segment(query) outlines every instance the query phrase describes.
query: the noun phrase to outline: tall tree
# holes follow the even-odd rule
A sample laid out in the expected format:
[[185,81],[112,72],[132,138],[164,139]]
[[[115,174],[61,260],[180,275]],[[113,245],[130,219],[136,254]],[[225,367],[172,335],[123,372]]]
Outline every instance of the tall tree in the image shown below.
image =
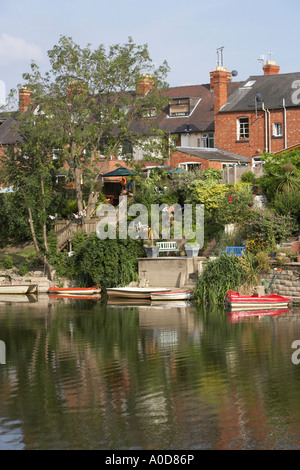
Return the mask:
[[[163,157],[166,150],[164,139],[160,135],[155,122],[150,116],[156,115],[167,102],[161,92],[167,86],[164,80],[168,70],[167,62],[156,69],[149,55],[147,45],[137,46],[130,37],[125,45],[112,45],[107,49],[102,45],[92,51],[90,44],[83,48],[73,42],[72,38],[61,36],[59,42],[48,53],[51,69],[43,75],[35,62],[31,67],[31,73],[23,75],[26,85],[32,92],[32,101],[45,116],[45,128],[54,148],[61,148],[63,160],[67,164],[70,176],[74,181],[79,213],[84,209],[84,203],[81,183],[83,180],[86,193],[85,207],[89,218],[97,197],[95,190],[104,160],[112,155],[130,158],[126,150],[135,145],[147,149],[148,155],[153,154]],[[133,122],[141,122],[139,134],[133,131]],[[160,150],[157,149],[157,142],[160,142]],[[141,86],[141,76],[145,78]],[[33,105],[31,113],[37,109]]]
[[51,134],[48,133],[48,125],[45,117],[43,113],[38,112],[32,113],[28,113],[19,115],[17,121],[17,128],[23,140],[15,146],[13,145],[8,146],[5,155],[1,157],[1,180],[9,186],[13,186],[14,190],[20,193],[27,211],[28,221],[34,246],[39,259],[47,268],[49,277],[51,277],[51,267],[49,263],[49,252],[47,240],[47,222],[48,218],[47,209],[51,201],[53,184],[53,177],[62,163],[53,159],[52,144]]

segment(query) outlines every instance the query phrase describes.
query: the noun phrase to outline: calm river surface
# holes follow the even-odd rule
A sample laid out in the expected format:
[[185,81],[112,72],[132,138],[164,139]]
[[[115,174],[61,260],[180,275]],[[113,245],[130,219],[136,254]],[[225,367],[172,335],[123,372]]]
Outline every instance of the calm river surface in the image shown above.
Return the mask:
[[300,365],[292,363],[293,341],[300,340],[300,309],[294,308],[289,312],[276,316],[235,319],[220,310],[205,310],[179,302],[168,305],[111,305],[104,300],[92,300],[50,299],[46,294],[34,303],[0,303],[0,340],[6,344],[6,364],[0,364],[0,449],[96,449],[115,450],[258,449],[300,449]]

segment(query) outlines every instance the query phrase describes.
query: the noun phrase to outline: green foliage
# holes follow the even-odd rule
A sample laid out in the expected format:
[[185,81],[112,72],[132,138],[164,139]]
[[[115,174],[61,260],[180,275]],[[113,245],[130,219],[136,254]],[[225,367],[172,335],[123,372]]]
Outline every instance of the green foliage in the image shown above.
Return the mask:
[[225,294],[230,290],[239,290],[241,286],[249,285],[250,286],[256,284],[258,277],[258,272],[254,257],[250,255],[239,257],[237,256],[224,254],[215,260],[208,261],[202,275],[199,277],[195,292],[197,301],[206,304],[221,304],[224,302]]
[[108,287],[122,286],[127,285],[132,281],[138,280],[137,269],[137,259],[144,256],[144,248],[141,240],[133,240],[129,238],[125,240],[119,239],[112,239],[100,240],[94,233],[88,237],[83,233],[72,240],[74,256],[68,258],[65,253],[57,254],[56,257],[52,257],[52,261],[57,269],[58,274],[67,276],[77,280],[78,284],[82,286],[92,286],[96,285],[104,289]]
[[217,218],[219,222],[223,224],[240,223],[247,219],[249,209],[253,203],[253,197],[251,187],[248,183],[241,184],[232,186],[230,190],[225,194],[220,203],[218,207],[217,214]]
[[14,263],[13,258],[9,255],[7,255],[2,262],[4,268],[7,269],[11,269],[13,267]]
[[78,206],[77,201],[73,199],[69,199],[61,211],[61,215],[63,218],[67,218],[69,214],[77,213],[78,211]]
[[257,182],[265,192],[268,198],[271,203],[278,193],[286,193],[300,190],[300,151],[294,151],[292,152],[286,152],[283,154],[275,157],[267,154],[265,157],[264,174],[262,177],[258,178]]
[[203,170],[202,170],[200,174],[200,179],[212,181],[219,183],[222,179],[222,171],[217,169],[211,168],[207,168]]
[[210,186],[214,186],[218,184],[222,178],[222,174],[220,170],[217,170],[212,168],[208,168],[204,170],[192,171],[188,171],[184,170],[178,173],[172,174],[170,182],[172,190],[178,195],[178,202],[183,205],[184,203],[188,202],[192,199],[197,199],[197,195],[191,196],[191,191],[193,192],[197,188],[202,186],[206,187]]
[[224,196],[228,190],[228,185],[219,184],[214,181],[208,180],[207,181],[201,180],[196,180],[191,183],[189,189],[187,199],[187,203],[201,204],[205,204],[205,210],[210,211],[214,210],[218,208]]
[[[156,157],[159,150],[163,156],[165,146],[161,138],[161,131],[153,127],[153,120],[143,119],[148,109],[159,111],[167,104],[166,98],[161,92],[167,86],[164,80],[169,68],[166,62],[157,67],[153,63],[146,44],[141,46],[135,44],[130,37],[125,45],[116,44],[106,47],[102,44],[92,50],[90,43],[85,48],[77,44],[69,37],[61,36],[58,42],[48,53],[50,69],[43,75],[37,64],[32,63],[31,72],[23,75],[27,86],[32,92],[32,102],[41,103],[42,112],[52,118],[45,120],[44,132],[52,142],[54,148],[60,148],[62,159],[68,161],[70,167],[68,176],[75,182],[76,197],[79,211],[83,210],[83,197],[80,180],[82,174],[86,191],[90,195],[94,192],[101,169],[99,164],[102,160],[120,152],[126,147],[136,144],[143,148],[144,144],[149,152],[153,150]],[[151,73],[155,93],[132,93],[127,90],[136,90],[142,74]],[[145,127],[144,136],[148,131],[151,136],[158,134],[158,139],[150,139],[149,143],[139,135],[133,134],[130,128],[132,122],[142,120]],[[131,157],[126,151],[124,157]],[[87,202],[87,214],[89,211],[89,202]],[[151,142],[156,147],[151,149]],[[118,132],[115,132],[117,122]]]
[[271,247],[275,244],[287,239],[294,234],[297,229],[297,227],[290,214],[276,214],[273,210],[256,208],[249,210],[249,217],[245,222],[245,229],[249,238],[256,238],[267,246]]
[[253,172],[251,171],[246,171],[248,172],[244,172],[241,176],[241,182],[246,183],[254,184],[255,180],[255,177]]
[[26,275],[29,271],[29,269],[28,265],[20,265],[18,271],[19,269],[19,275],[22,276]]
[[272,206],[273,210],[282,215],[290,213],[289,214],[296,220],[299,225],[300,223],[300,190],[292,191],[281,193],[276,194],[272,202]]
[[16,243],[29,240],[31,235],[28,223],[28,215],[24,201],[19,193],[0,194],[0,242],[5,245],[8,241],[8,239]]

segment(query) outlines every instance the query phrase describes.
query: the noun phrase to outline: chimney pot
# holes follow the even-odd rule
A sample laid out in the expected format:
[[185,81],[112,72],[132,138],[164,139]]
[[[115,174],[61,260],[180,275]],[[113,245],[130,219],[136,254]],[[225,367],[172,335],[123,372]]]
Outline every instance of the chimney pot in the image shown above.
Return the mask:
[[274,75],[279,73],[280,68],[276,63],[275,61],[271,61],[269,59],[263,67],[264,75]]
[[155,85],[154,80],[155,79],[153,75],[149,74],[142,74],[137,84],[137,94],[140,96],[145,96],[148,92],[149,90],[154,88]]
[[228,69],[222,66],[217,66],[210,74],[210,90],[214,92],[214,109],[215,115],[219,110],[227,101],[227,85],[231,80],[231,72],[228,71]]
[[19,91],[19,111],[22,113],[26,111],[31,102],[31,93],[33,92],[25,87],[21,87]]

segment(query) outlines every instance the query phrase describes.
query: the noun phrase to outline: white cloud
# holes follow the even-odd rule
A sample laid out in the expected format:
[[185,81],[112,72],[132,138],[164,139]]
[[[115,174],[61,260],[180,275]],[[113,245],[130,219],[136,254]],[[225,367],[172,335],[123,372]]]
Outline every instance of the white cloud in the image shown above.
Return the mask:
[[4,65],[10,63],[18,61],[23,61],[40,60],[43,58],[42,49],[38,46],[32,43],[27,43],[23,38],[15,37],[9,35],[5,33],[3,33],[0,38],[0,65]]

